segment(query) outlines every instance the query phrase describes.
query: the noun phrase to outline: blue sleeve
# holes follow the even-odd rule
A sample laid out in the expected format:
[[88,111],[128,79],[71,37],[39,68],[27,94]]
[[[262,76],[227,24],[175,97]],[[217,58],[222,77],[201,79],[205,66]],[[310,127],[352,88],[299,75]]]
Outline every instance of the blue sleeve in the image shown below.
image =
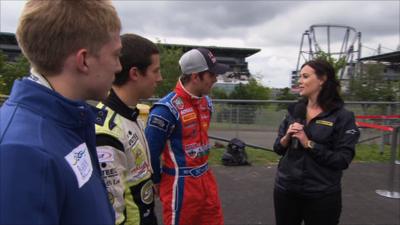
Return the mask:
[[39,150],[31,147],[11,144],[2,144],[0,151],[0,224],[58,224],[60,219],[60,213],[62,209],[63,198],[65,192],[64,185],[54,158]]
[[168,139],[175,126],[177,120],[167,106],[161,105],[156,105],[151,109],[147,123],[145,131],[146,139],[147,139],[150,151],[151,162],[154,174],[153,175],[153,182],[157,184],[160,182],[161,174],[160,161],[160,157]]

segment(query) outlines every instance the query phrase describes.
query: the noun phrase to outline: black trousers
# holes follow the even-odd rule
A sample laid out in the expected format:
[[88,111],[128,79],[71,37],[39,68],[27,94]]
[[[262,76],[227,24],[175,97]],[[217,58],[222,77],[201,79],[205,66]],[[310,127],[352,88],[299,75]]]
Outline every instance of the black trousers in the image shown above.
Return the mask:
[[341,192],[338,192],[327,195],[320,198],[305,198],[295,194],[292,194],[280,191],[275,188],[274,193],[274,203],[275,211],[276,225],[301,225],[303,220],[305,225],[338,225],[342,207]]

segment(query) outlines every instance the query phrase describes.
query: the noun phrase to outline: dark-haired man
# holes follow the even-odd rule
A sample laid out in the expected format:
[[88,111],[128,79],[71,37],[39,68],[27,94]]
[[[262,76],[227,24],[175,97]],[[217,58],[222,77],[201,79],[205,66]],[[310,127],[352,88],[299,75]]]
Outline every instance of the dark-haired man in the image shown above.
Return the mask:
[[144,135],[144,124],[138,116],[140,111],[135,107],[139,100],[151,97],[157,85],[161,80],[159,52],[155,44],[140,36],[133,34],[125,34],[121,36],[122,47],[120,59],[122,71],[117,74],[111,90],[106,100],[98,104],[98,108],[103,109],[106,113],[98,119],[96,127],[98,156],[102,172],[107,188],[110,200],[115,210],[116,224],[157,225],[157,220],[154,211],[153,183],[151,179],[152,171],[151,165],[149,160],[148,145]]
[[[154,171],[153,180],[163,206],[163,221],[165,225],[177,224],[186,225],[218,225],[223,224],[223,216],[215,179],[208,166],[208,158],[210,147],[208,135],[212,105],[211,100],[207,96],[216,80],[216,75],[227,72],[228,66],[216,62],[216,58],[209,50],[202,48],[187,51],[179,60],[182,74],[174,90],[154,105],[150,112],[146,130],[146,136],[149,143],[152,164]],[[160,157],[162,153],[162,175],[160,169]]]

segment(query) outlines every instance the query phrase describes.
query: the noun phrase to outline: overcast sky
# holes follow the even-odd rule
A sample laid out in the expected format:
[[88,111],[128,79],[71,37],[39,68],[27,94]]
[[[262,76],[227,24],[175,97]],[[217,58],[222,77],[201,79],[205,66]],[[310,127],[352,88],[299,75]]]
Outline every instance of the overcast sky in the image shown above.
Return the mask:
[[[400,1],[256,1],[137,1],[121,0],[113,2],[121,18],[123,28],[122,33],[130,32],[139,34],[154,41],[159,40],[164,43],[249,48],[260,48],[260,52],[247,58],[251,73],[261,77],[263,84],[270,87],[288,87],[290,83],[290,72],[296,68],[302,34],[313,24],[330,24],[351,26],[362,33],[362,57],[377,53],[372,49],[377,49],[380,43],[382,47],[380,52],[385,53],[398,49],[400,42]],[[5,0],[0,0],[0,31],[15,33],[17,22],[25,1]],[[323,46],[327,35],[323,32],[316,33],[317,41]],[[344,33],[338,31],[336,36],[342,41]]]

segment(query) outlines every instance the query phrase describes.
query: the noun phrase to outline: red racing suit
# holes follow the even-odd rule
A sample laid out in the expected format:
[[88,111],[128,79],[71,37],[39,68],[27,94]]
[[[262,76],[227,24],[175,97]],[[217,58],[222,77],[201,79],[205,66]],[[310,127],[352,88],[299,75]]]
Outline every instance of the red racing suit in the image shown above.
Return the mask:
[[[221,205],[217,189],[217,185],[214,177],[208,166],[208,158],[210,147],[208,136],[208,131],[212,107],[211,100],[207,97],[197,97],[192,95],[178,82],[174,91],[170,93],[158,102],[154,104],[150,112],[145,132],[149,145],[152,166],[154,171],[153,180],[155,184],[160,183],[160,198],[163,208],[163,223],[166,225],[218,225],[223,224],[223,218]],[[162,168],[160,165],[160,157],[162,153]]]

